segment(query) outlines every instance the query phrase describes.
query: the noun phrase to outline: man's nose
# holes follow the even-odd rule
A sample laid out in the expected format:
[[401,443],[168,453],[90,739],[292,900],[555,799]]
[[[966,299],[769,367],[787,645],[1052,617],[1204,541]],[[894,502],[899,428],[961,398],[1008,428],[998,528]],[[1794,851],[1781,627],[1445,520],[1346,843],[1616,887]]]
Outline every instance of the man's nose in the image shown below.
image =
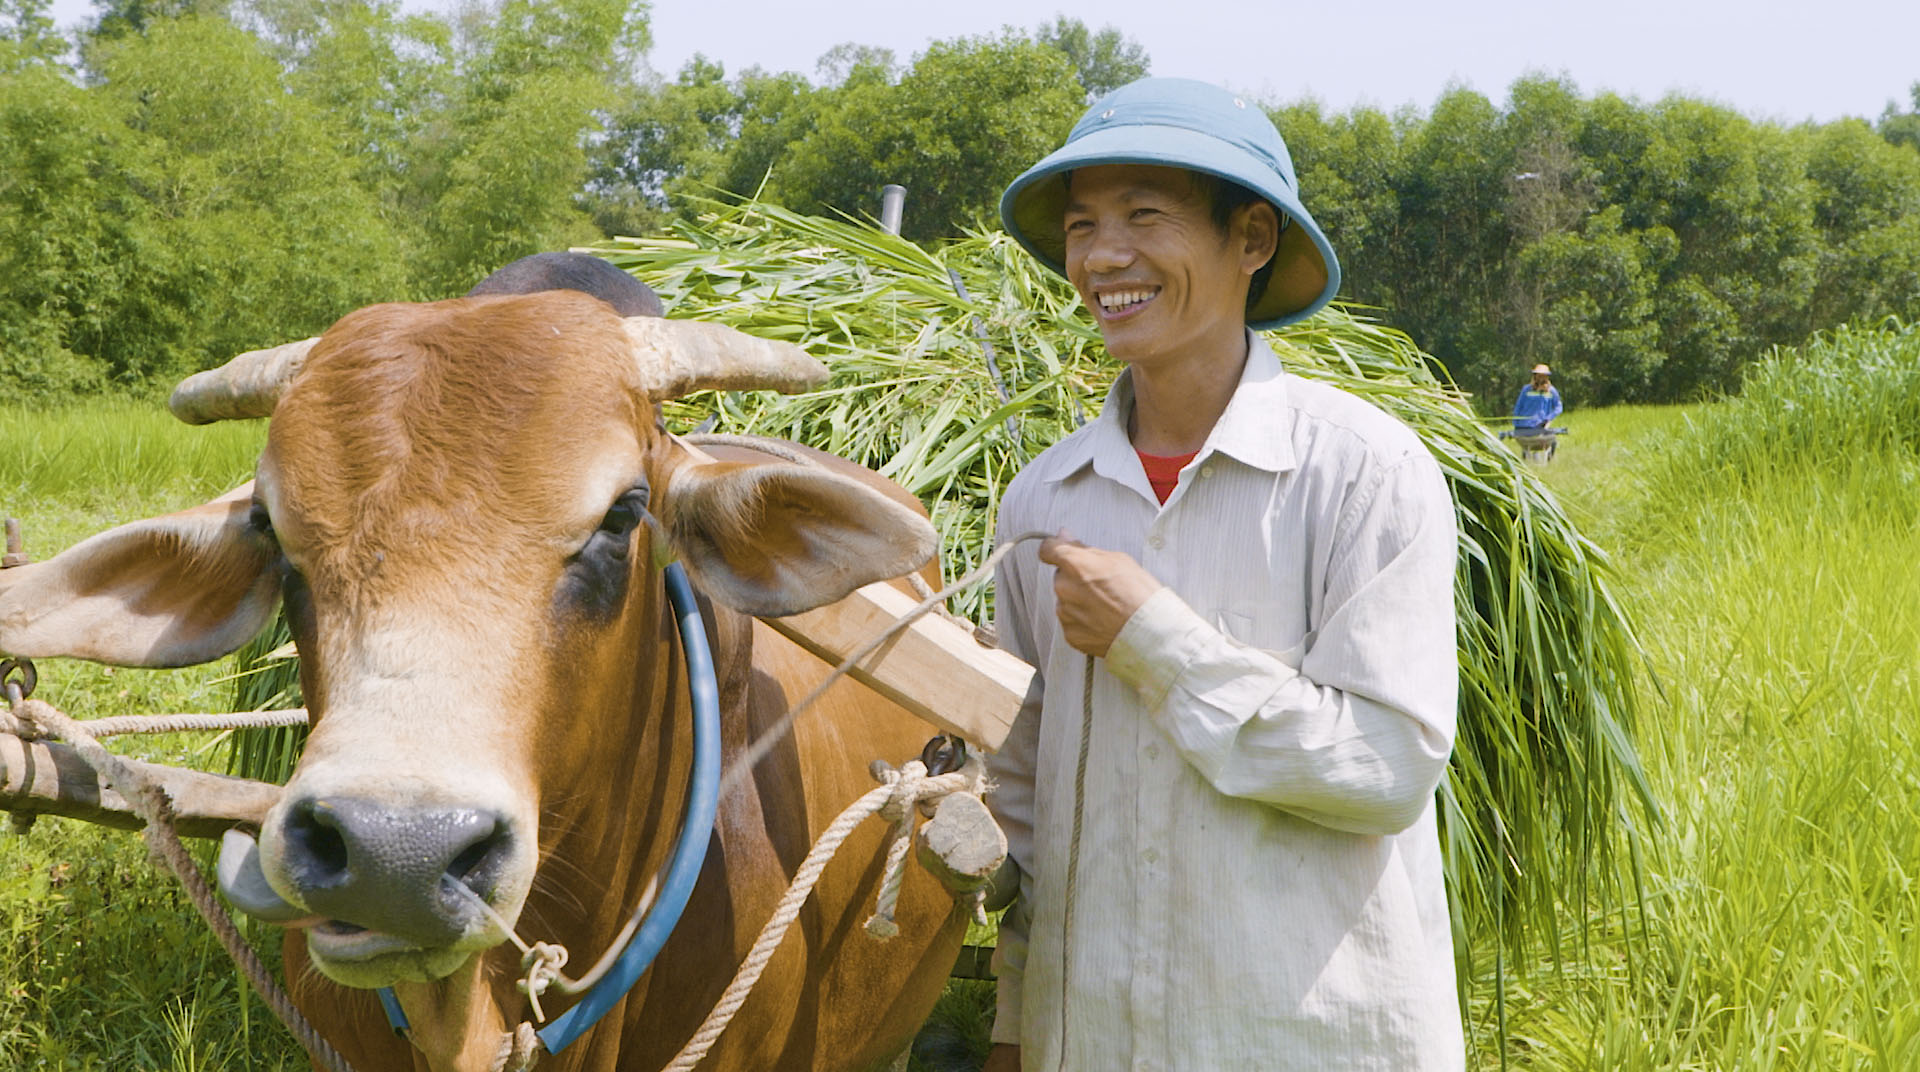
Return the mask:
[[1123,269],[1131,264],[1135,256],[1135,251],[1123,228],[1109,225],[1095,226],[1088,240],[1085,262],[1090,272],[1099,273]]

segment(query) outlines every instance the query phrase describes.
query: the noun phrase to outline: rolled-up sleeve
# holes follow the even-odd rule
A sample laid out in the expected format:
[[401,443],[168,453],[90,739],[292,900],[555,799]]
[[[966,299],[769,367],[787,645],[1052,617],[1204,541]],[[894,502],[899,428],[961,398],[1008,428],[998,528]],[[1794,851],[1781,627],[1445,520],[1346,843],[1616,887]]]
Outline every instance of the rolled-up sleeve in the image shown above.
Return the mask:
[[1188,606],[1172,589],[1163,589],[1136,610],[1107,654],[1110,672],[1133,687],[1155,722],[1189,764],[1222,794],[1264,802],[1330,828],[1364,834],[1395,834],[1421,817],[1444,773],[1453,742],[1457,669],[1452,587],[1457,538],[1452,505],[1437,466],[1425,455],[1410,455],[1377,471],[1340,512],[1319,618],[1301,650],[1284,654],[1251,647],[1224,633]]

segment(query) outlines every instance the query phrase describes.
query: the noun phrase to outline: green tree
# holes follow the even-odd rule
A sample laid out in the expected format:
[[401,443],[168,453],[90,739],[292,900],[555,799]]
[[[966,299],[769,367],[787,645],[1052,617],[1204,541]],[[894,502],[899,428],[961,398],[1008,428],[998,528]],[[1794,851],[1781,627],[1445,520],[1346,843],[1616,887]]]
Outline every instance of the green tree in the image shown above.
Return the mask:
[[1083,89],[1088,102],[1120,86],[1150,74],[1150,59],[1144,47],[1109,25],[1096,32],[1090,30],[1081,20],[1058,14],[1052,23],[1040,26],[1034,36],[1038,42],[1054,47],[1066,55],[1073,65],[1076,79]]
[[100,389],[106,381],[100,366],[79,352],[129,313],[125,297],[140,290],[141,255],[147,243],[148,215],[129,178],[129,158],[138,151],[134,138],[99,97],[77,86],[49,65],[35,64],[0,74],[0,158],[8,161],[0,185],[0,381],[11,394],[42,398]]
[[1807,178],[1810,185],[1812,220],[1820,239],[1808,319],[1812,327],[1826,327],[1854,318],[1877,319],[1893,313],[1911,317],[1920,311],[1920,153],[1884,139],[1862,120],[1844,120],[1807,131]]
[[1025,165],[1059,145],[1084,103],[1064,54],[1010,31],[999,36],[935,42],[896,83],[873,71],[815,95],[811,128],[774,168],[768,194],[774,199],[804,212],[834,210],[867,217],[876,214],[881,186],[900,183],[909,190],[903,233],[919,240],[953,235],[971,222],[989,220],[1000,191]]
[[259,40],[220,18],[193,16],[149,23],[145,33],[97,42],[91,59],[102,82],[98,91],[142,147],[129,172],[146,202],[135,214],[151,218],[139,281],[129,292],[148,301],[142,315],[114,325],[82,349],[102,359],[116,378],[136,380],[196,367],[246,349],[317,331],[356,306],[393,297],[402,290],[400,244],[382,221],[375,198],[355,183],[351,161],[334,150],[339,140],[320,111],[285,91],[281,69]]
[[1889,101],[1880,118],[1877,129],[1881,136],[1893,144],[1907,146],[1920,152],[1920,81],[1910,87],[1912,109],[1902,112],[1894,102]]
[[404,14],[396,2],[377,0],[251,0],[255,30],[285,69],[287,88],[327,115],[337,152],[352,160],[359,185],[377,195],[390,225],[403,232],[410,231],[429,208],[427,191],[437,179],[426,149],[441,133],[455,88],[455,63],[451,28],[438,17]]
[[412,265],[417,288],[432,297],[462,292],[501,264],[533,252],[591,241],[600,236],[588,208],[589,151],[631,79],[638,55],[648,42],[646,0],[503,0],[498,7],[469,8],[456,36],[457,81],[444,118],[414,154],[428,179],[421,184],[423,238]]
[[69,44],[57,31],[49,12],[51,0],[0,0],[0,74],[35,65],[57,65]]

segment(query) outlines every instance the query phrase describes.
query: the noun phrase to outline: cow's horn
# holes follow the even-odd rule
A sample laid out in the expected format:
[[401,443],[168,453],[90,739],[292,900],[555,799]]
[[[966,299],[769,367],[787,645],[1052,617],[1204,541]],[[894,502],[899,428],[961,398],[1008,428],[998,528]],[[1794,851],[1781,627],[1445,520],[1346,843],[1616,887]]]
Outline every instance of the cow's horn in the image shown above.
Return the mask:
[[312,338],[275,347],[241,353],[221,367],[192,375],[178,385],[169,399],[169,408],[176,417],[189,424],[205,424],[223,420],[269,417],[283,390],[299,370],[317,339]]
[[648,395],[657,400],[680,397],[699,390],[773,390],[790,394],[816,387],[828,378],[828,369],[794,344],[759,338],[719,324],[648,317],[623,318]]

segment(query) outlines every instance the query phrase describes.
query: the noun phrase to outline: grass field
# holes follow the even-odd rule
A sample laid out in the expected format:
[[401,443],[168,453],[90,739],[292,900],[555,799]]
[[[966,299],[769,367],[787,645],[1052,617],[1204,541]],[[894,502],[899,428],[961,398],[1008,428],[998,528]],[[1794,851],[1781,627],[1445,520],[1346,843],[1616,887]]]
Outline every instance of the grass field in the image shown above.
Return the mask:
[[[1644,909],[1590,920],[1584,949],[1571,919],[1561,956],[1506,967],[1506,1047],[1498,1046],[1492,974],[1476,979],[1471,1007],[1479,1066],[1530,1069],[1920,1069],[1920,569],[1920,461],[1910,443],[1840,437],[1778,453],[1739,429],[1770,416],[1724,405],[1690,410],[1634,408],[1570,414],[1571,435],[1543,474],[1582,524],[1614,555],[1646,650],[1652,702],[1643,716],[1643,757],[1665,813],[1644,840]],[[235,1000],[237,978],[180,898],[148,868],[136,837],[46,819],[29,836],[0,839],[0,1069],[301,1069],[298,1051],[256,1003]],[[0,511],[23,517],[37,558],[107,525],[199,501],[245,477],[260,430],[242,425],[188,431],[134,406],[106,405],[45,414],[0,409]],[[174,673],[143,673],[49,666],[44,694],[79,715],[202,708],[219,701],[225,667]],[[144,754],[217,765],[202,743],[164,738],[128,746]],[[942,1044],[963,1051],[983,994],[975,986],[948,1011],[958,1023]],[[1808,413],[1804,402],[1793,420],[1851,420],[1846,412]]]
[[[1866,376],[1825,406],[1805,391],[1771,414],[1757,403],[1682,410],[1619,409],[1570,417],[1576,431],[1546,475],[1618,558],[1658,690],[1643,720],[1643,759],[1665,808],[1664,824],[1648,839],[1646,917],[1596,919],[1591,956],[1528,966],[1509,992],[1509,1067],[1536,1069],[1920,1069],[1920,632],[1920,460],[1909,444],[1856,435],[1858,398],[1904,388]],[[1628,930],[1646,935],[1637,947],[1622,940]],[[1481,1053],[1490,1067],[1499,1057],[1491,1043]]]

